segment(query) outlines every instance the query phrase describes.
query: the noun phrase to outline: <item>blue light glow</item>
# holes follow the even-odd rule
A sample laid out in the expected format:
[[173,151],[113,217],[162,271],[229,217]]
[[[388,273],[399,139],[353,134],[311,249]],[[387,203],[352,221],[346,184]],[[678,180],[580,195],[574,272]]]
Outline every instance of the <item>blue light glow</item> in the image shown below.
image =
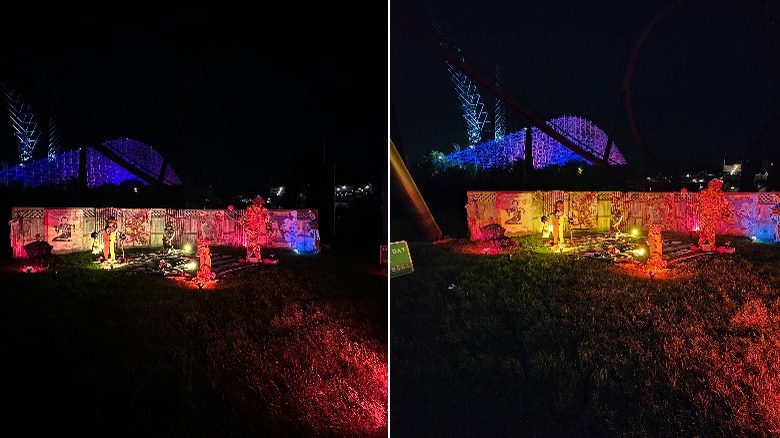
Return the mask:
[[17,142],[19,154],[19,162],[23,164],[29,162],[33,157],[33,152],[40,135],[34,113],[18,91],[11,89],[0,83],[10,115],[11,123]]
[[[498,140],[488,140],[471,148],[467,148],[455,151],[446,155],[447,160],[454,165],[461,167],[471,165],[483,168],[510,167],[518,160],[524,160],[526,128],[509,134]],[[607,136],[599,127],[586,119],[574,116],[564,116],[547,122],[547,124],[587,150],[598,156],[603,156],[606,148]],[[533,167],[539,169],[552,165],[564,165],[570,162],[586,162],[590,164],[588,160],[566,147],[537,128],[531,127]],[[608,160],[610,164],[617,165],[626,164],[625,159],[613,143]]]
[[[7,185],[22,185],[35,187],[50,184],[61,184],[78,177],[80,158],[80,149],[75,149],[48,157],[6,168],[0,169],[0,181]],[[106,142],[102,145],[130,163],[134,169],[150,178],[157,179],[165,166],[165,172],[162,183],[166,185],[178,185],[183,183],[170,165],[166,165],[162,156],[150,146],[135,140],[125,138]],[[86,154],[87,187],[93,188],[108,184],[118,185],[127,181],[132,181],[147,185],[143,179],[106,156],[95,148],[87,147]]]

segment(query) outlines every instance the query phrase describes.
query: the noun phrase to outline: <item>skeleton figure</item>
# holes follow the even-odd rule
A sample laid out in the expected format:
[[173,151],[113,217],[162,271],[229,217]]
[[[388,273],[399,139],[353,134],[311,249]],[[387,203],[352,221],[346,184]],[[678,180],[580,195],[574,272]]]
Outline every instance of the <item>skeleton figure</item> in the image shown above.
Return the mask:
[[173,240],[175,236],[175,230],[169,222],[165,227],[163,231],[163,235],[162,244],[163,242],[162,251],[164,253],[168,253],[173,247]]

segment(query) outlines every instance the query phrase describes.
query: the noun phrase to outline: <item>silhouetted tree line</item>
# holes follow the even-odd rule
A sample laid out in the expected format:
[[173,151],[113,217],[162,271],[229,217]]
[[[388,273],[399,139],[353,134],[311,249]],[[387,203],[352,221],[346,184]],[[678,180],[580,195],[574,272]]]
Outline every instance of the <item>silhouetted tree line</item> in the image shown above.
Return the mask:
[[8,206],[41,207],[114,207],[134,208],[138,207],[161,208],[193,208],[207,206],[218,199],[212,201],[202,194],[198,194],[181,185],[173,186],[162,185],[150,186],[137,182],[127,181],[117,185],[109,184],[93,188],[82,188],[75,179],[56,185],[43,185],[35,187],[27,187],[19,185],[0,185],[0,195]]

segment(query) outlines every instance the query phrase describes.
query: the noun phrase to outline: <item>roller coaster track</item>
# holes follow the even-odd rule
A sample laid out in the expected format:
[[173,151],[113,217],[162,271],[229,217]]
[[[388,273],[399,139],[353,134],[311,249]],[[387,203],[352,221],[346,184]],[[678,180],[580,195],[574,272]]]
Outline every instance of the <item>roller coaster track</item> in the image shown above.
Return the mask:
[[[654,17],[646,27],[633,47],[622,83],[620,98],[604,150],[604,155],[598,155],[589,149],[587,145],[582,144],[549,126],[528,107],[472,66],[463,61],[448,47],[443,43],[435,40],[421,31],[394,8],[390,9],[391,18],[418,39],[433,49],[451,63],[492,93],[521,116],[527,123],[536,127],[574,152],[601,167],[609,167],[608,157],[612,146],[615,121],[623,105],[624,106],[631,132],[639,148],[643,150],[650,166],[660,170],[662,165],[653,152],[644,142],[639,132],[631,103],[631,85],[634,72],[641,48],[660,23],[685,4],[694,0],[677,0],[671,3]],[[770,12],[762,0],[742,0],[756,11],[766,13],[775,27],[780,21],[780,17]]]
[[[687,3],[694,1],[692,0],[676,0],[670,4],[656,15],[648,24],[636,42],[631,52],[624,77],[621,86],[621,96],[616,110],[615,119],[620,111],[622,105],[624,105],[631,132],[637,144],[645,153],[650,164],[656,168],[660,168],[661,164],[652,151],[644,142],[639,132],[631,103],[631,87],[633,75],[639,55],[640,50],[653,32],[667,17]],[[767,13],[771,21],[771,24],[775,25],[780,21],[776,15],[772,14],[764,8],[767,6],[763,4],[761,0],[743,0],[750,6],[757,11],[761,13]],[[611,140],[614,128],[614,118],[613,125],[608,134],[609,138],[607,146],[611,146]]]
[[599,167],[612,169],[608,160],[610,148],[608,144],[605,148],[605,155],[598,155],[586,145],[575,140],[573,136],[569,136],[550,126],[532,110],[508,92],[492,79],[467,63],[447,45],[429,36],[420,30],[391,6],[390,11],[391,19],[401,26],[423,43],[427,45],[443,57],[452,65],[456,67],[494,95],[522,117],[526,123],[537,128],[566,147]]

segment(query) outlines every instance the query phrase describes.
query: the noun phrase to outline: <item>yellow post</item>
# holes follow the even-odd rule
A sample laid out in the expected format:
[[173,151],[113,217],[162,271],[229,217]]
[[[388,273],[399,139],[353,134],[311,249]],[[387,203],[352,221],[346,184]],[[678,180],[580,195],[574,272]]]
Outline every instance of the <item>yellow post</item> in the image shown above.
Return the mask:
[[417,226],[423,240],[430,242],[438,240],[442,238],[442,233],[423,198],[392,140],[390,140],[390,153],[391,173],[394,185],[401,195],[409,211],[414,217]]

